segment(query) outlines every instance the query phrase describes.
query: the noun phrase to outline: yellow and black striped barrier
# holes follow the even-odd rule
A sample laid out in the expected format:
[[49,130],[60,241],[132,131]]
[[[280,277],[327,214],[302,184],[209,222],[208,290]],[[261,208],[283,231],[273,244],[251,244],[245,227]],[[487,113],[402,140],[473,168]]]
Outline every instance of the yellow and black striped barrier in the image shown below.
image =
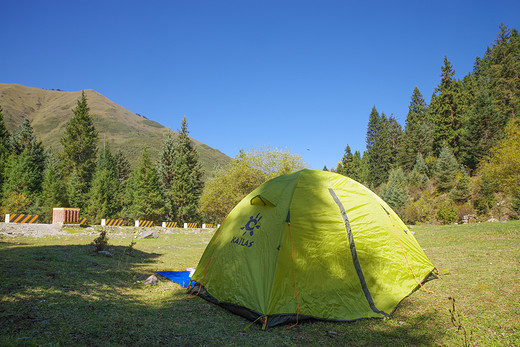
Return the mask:
[[135,223],[135,227],[152,227],[154,226],[154,222],[152,221],[140,220],[136,220]]
[[176,228],[177,226],[177,222],[163,222],[162,225],[163,228]]
[[122,226],[124,222],[124,220],[122,219],[102,219],[101,221],[101,225],[104,226]]
[[37,224],[39,216],[38,215],[18,214],[6,214],[6,223],[32,223]]
[[208,228],[214,228],[214,224],[203,224],[202,227],[203,229]]
[[79,221],[79,225],[81,226],[85,226],[87,225],[87,221],[86,218],[80,218]]
[[197,228],[198,223],[194,222],[196,223],[184,223],[184,228]]

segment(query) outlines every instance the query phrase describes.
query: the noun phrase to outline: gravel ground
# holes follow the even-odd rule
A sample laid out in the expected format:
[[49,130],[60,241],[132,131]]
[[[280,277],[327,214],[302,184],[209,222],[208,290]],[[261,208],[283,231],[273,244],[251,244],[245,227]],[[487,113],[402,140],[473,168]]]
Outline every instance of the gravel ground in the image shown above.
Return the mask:
[[37,237],[47,235],[64,235],[68,233],[62,230],[61,225],[57,224],[39,224],[17,223],[0,223],[0,235],[13,237],[18,236],[28,236]]
[[[16,223],[0,223],[0,237],[10,237],[25,236],[36,237],[54,235],[66,235],[71,233],[64,228],[70,229],[70,226],[65,225],[63,229],[60,224],[38,224]],[[144,234],[152,230],[156,230],[161,234],[182,233],[205,232],[212,232],[216,229],[198,229],[166,228],[157,227],[147,228],[123,227],[108,227],[111,237],[118,236],[128,236],[129,233],[139,238]],[[97,226],[97,228],[90,226],[85,228],[77,228],[82,231],[78,234],[91,235],[98,234],[102,227]]]

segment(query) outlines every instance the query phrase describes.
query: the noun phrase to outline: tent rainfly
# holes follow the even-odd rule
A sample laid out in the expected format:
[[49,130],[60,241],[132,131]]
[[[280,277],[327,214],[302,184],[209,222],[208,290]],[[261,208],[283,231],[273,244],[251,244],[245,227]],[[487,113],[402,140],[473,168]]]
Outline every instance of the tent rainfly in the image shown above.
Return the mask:
[[309,319],[348,321],[364,318],[389,317],[401,301],[429,280],[437,278],[437,271],[407,227],[386,203],[366,187],[347,177],[330,172],[305,169],[294,173],[280,176],[264,183],[243,199],[228,215],[207,246],[192,277],[191,293],[202,297],[252,321],[261,320],[264,329],[272,326]]

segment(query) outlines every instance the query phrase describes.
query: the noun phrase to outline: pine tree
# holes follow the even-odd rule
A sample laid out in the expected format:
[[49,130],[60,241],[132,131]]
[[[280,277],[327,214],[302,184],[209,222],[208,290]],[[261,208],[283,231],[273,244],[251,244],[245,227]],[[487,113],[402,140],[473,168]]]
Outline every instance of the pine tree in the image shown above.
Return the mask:
[[351,178],[359,182],[363,182],[363,178],[364,164],[361,155],[359,151],[355,151],[353,157],[353,170],[350,177]]
[[352,172],[353,168],[353,155],[352,153],[349,145],[347,145],[345,149],[344,155],[341,162],[338,165],[337,169],[337,173],[350,177],[350,173]]
[[393,160],[390,139],[390,124],[388,119],[383,112],[380,117],[379,114],[374,106],[370,114],[367,132],[367,151],[366,151],[368,170],[369,173],[368,180],[369,185],[373,188],[377,187],[382,183],[387,180],[390,167]]
[[338,165],[338,169],[337,172],[348,177],[358,181],[362,180],[362,163],[359,151],[356,151],[353,155],[349,145],[345,148],[345,153],[342,160]]
[[81,178],[75,169],[70,175],[66,183],[66,187],[67,197],[69,207],[76,208],[81,208],[84,206],[84,202],[85,196],[82,192],[83,186]]
[[369,122],[367,127],[366,144],[366,151],[369,152],[372,150],[375,145],[380,125],[380,117],[375,105],[374,105],[369,116]]
[[167,212],[166,218],[170,221],[175,221],[176,216],[175,213],[175,195],[173,189],[175,185],[176,175],[176,147],[175,140],[171,131],[168,131],[163,143],[158,163],[158,174],[163,190],[163,194],[165,198],[165,205]]
[[454,187],[452,189],[449,194],[450,197],[453,201],[461,203],[467,202],[470,199],[471,193],[470,185],[471,181],[470,177],[465,170],[461,170],[456,174]]
[[36,182],[35,192],[39,193],[41,190],[41,186],[43,179],[43,173],[45,168],[46,158],[47,154],[43,147],[42,142],[37,139],[29,120],[25,119],[11,138],[11,147],[15,155],[20,155],[25,151],[30,157],[35,170],[34,175]]
[[411,170],[415,162],[417,153],[420,153],[424,156],[432,151],[432,141],[431,143],[433,129],[432,129],[430,124],[426,120],[426,104],[422,95],[417,87],[415,87],[412,96],[406,121],[406,125],[404,133],[402,137],[402,143],[398,155],[398,161],[400,166],[407,171]]
[[25,149],[20,155],[11,154],[7,162],[6,177],[3,187],[3,194],[4,198],[11,194],[18,193],[22,193],[30,199],[31,203],[35,203],[37,197],[41,191],[41,178],[42,174],[39,171],[32,157],[29,149]]
[[491,50],[489,50],[484,59],[487,67],[485,71],[490,81],[490,89],[498,111],[502,114],[507,115],[508,119],[514,118],[520,114],[520,78],[519,74],[520,68],[520,35],[516,29],[510,29],[501,22],[499,33],[494,45]]
[[165,210],[163,198],[161,194],[160,183],[156,170],[151,161],[147,150],[145,149],[142,153],[140,161],[137,168],[133,173],[132,178],[127,187],[127,190],[131,188],[131,192],[129,195],[131,199],[130,213],[133,218],[141,220],[149,220],[158,221],[164,216]]
[[127,158],[121,150],[118,150],[114,156],[115,165],[116,167],[118,176],[119,184],[124,188],[130,176],[130,166],[129,162]]
[[119,186],[118,173],[115,161],[107,145],[99,154],[95,171],[92,182],[92,186],[89,192],[89,198],[87,208],[87,213],[92,219],[92,221],[98,222],[104,218],[116,218],[121,208],[118,200]]
[[43,210],[43,220],[51,221],[53,209],[55,207],[68,206],[66,191],[61,173],[59,168],[59,164],[56,158],[51,154],[47,157],[42,186],[42,192],[40,198],[40,204]]
[[425,161],[421,153],[417,153],[415,164],[413,170],[417,171],[417,172],[426,176],[427,177],[431,176]]
[[435,93],[428,108],[429,117],[433,124],[433,151],[437,155],[445,144],[449,146],[453,150],[458,150],[463,120],[459,105],[461,96],[460,89],[460,82],[453,79],[455,72],[451,64],[445,55],[444,62],[444,66],[441,68],[442,72],[440,85],[435,89]]
[[128,204],[127,199],[127,187],[130,177],[131,170],[130,169],[130,165],[128,160],[121,150],[118,150],[114,156],[115,167],[116,167],[119,184],[118,183],[119,190],[117,194],[117,200],[119,205],[123,211]]
[[397,120],[392,114],[388,119],[388,138],[389,154],[391,158],[389,161],[391,167],[397,160],[398,154],[401,144],[403,133],[401,126],[397,121]]
[[0,155],[4,155],[9,153],[10,141],[10,135],[5,125],[4,121],[4,117],[2,112],[2,108],[0,105]]
[[408,198],[405,176],[403,171],[401,168],[397,168],[390,171],[389,179],[388,183],[382,186],[381,193],[381,198],[393,209],[400,214],[406,205]]
[[187,121],[185,116],[182,121],[181,128],[178,136],[175,142],[175,164],[174,168],[175,178],[172,188],[173,196],[173,214],[178,222],[191,222],[196,221],[200,218],[198,212],[198,207],[200,196],[202,193],[203,186],[201,165],[198,161],[198,154],[188,135]]
[[488,80],[484,78],[480,78],[475,93],[474,101],[468,110],[468,115],[464,125],[461,144],[461,158],[463,163],[472,171],[476,170],[479,163],[488,155],[490,150],[502,136],[507,120],[507,116],[497,110],[490,93]]
[[439,158],[436,163],[436,171],[434,177],[437,188],[441,193],[449,192],[454,186],[456,182],[457,173],[459,172],[459,165],[452,151],[446,146],[444,146],[441,151]]
[[8,159],[9,155],[10,147],[10,135],[5,125],[3,117],[2,109],[0,105],[0,202],[2,199],[2,188],[5,177],[6,163]]
[[[61,157],[64,172],[70,179],[75,172],[79,179],[75,184],[77,183],[78,193],[84,195],[88,192],[96,164],[98,134],[94,126],[92,118],[90,114],[86,96],[83,91],[81,98],[77,103],[77,107],[73,110],[74,115],[67,123],[64,136],[59,140],[63,146],[63,150]],[[77,207],[83,207],[82,203]]]

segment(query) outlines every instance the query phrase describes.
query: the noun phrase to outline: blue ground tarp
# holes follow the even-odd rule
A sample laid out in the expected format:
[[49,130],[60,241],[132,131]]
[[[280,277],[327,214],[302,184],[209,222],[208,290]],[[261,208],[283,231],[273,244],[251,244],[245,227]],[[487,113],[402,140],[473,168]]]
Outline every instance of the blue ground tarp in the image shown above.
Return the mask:
[[188,287],[191,278],[190,275],[190,271],[160,271],[162,272],[157,272],[157,273],[166,278],[167,278],[172,281],[178,283],[182,286],[184,287]]

